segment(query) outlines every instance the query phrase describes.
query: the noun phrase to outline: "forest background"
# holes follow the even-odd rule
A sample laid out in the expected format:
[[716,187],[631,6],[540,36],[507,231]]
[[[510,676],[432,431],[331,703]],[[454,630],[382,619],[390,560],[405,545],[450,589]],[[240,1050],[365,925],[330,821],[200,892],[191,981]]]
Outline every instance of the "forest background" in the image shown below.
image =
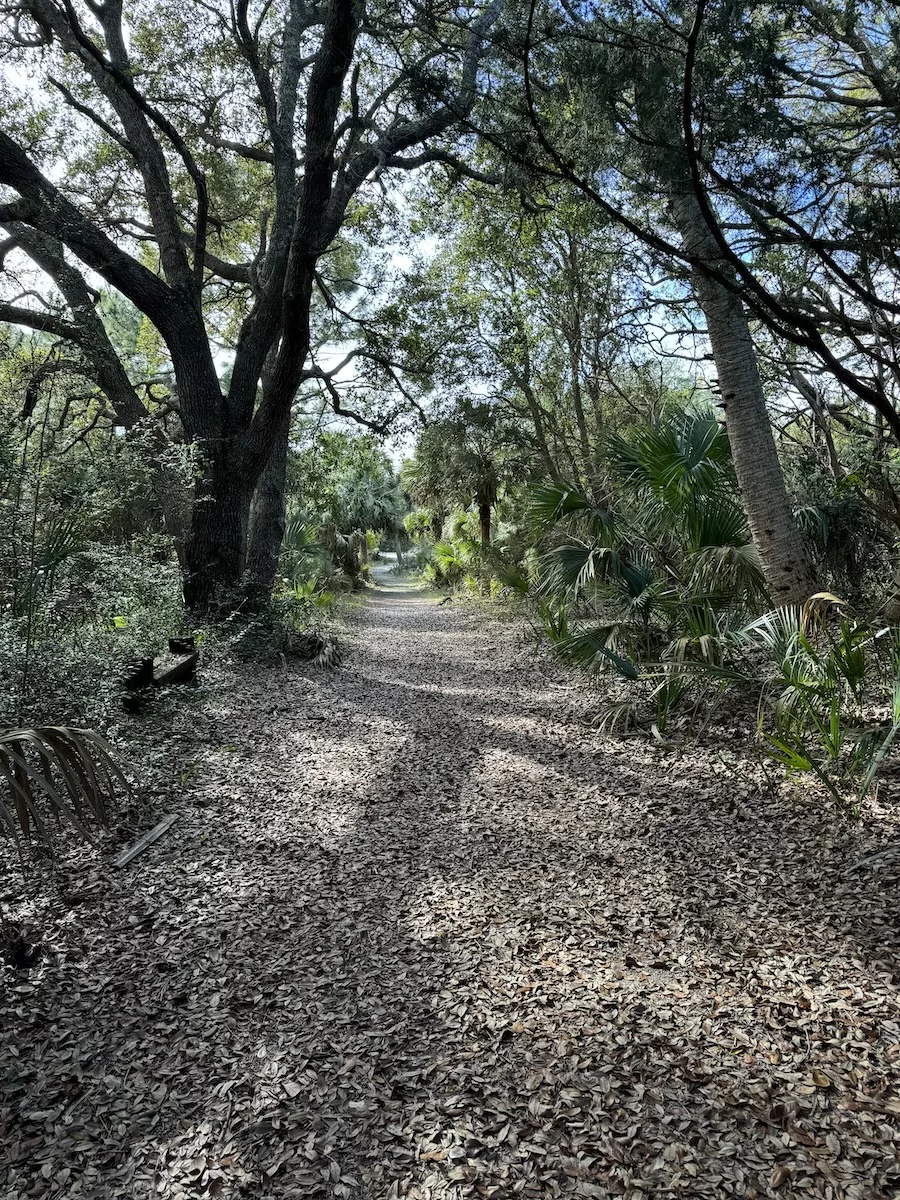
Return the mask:
[[[388,547],[436,585],[516,604],[545,645],[604,683],[601,727],[662,738],[700,728],[727,692],[757,718],[767,753],[857,809],[874,785],[900,726],[900,646],[896,586],[898,410],[898,16],[890,3],[505,3],[186,5],[32,1],[6,8],[0,156],[2,263],[0,706],[8,730],[90,725],[127,741],[117,682],[126,666],[178,635],[204,638],[204,653],[323,651],[323,625],[338,596],[364,586],[372,555]],[[41,773],[19,733],[4,767],[17,804],[3,814],[10,830],[33,825],[39,798],[16,772]]]

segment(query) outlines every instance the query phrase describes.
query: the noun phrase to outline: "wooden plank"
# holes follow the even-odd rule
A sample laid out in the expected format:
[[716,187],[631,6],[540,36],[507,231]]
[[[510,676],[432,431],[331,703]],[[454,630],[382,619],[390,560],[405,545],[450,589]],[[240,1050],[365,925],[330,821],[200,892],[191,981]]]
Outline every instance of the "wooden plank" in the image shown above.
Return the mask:
[[159,657],[155,660],[154,665],[153,682],[156,687],[188,682],[194,678],[199,657],[197,651],[187,655],[174,658]]
[[177,819],[178,813],[173,813],[166,817],[140,838],[133,845],[122,852],[114,861],[115,867],[124,867],[166,832]]

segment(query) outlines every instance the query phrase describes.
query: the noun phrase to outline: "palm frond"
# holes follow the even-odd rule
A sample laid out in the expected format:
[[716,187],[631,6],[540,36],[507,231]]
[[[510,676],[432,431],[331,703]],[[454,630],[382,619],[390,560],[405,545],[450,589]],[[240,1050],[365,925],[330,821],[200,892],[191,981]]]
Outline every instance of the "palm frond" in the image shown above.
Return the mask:
[[538,535],[545,533],[548,529],[570,517],[579,517],[595,536],[610,540],[614,531],[614,521],[611,515],[569,484],[551,483],[532,488],[526,497],[525,506],[526,519],[534,532]]
[[641,607],[651,602],[650,594],[652,591],[654,600],[663,586],[652,559],[646,555],[639,555],[627,560],[620,560],[617,575],[617,580],[621,590],[631,603]]
[[609,734],[618,733],[623,736],[641,728],[636,705],[632,700],[606,703],[597,713],[591,724],[599,731]]
[[694,550],[726,546],[735,547],[746,545],[751,539],[743,509],[734,499],[716,494],[695,497],[684,513],[684,526],[689,549]]
[[687,562],[687,586],[692,592],[703,593],[713,602],[738,608],[765,599],[767,591],[757,552],[751,541],[740,545],[727,545],[707,546],[689,556]]
[[499,579],[502,585],[522,597],[528,597],[531,593],[531,581],[524,565],[506,562],[503,558],[497,557],[492,565],[494,573]]
[[766,612],[745,626],[737,635],[739,640],[750,646],[762,647],[776,655],[795,643],[796,639],[805,634],[807,626],[803,608],[799,606],[784,606]]
[[670,641],[664,652],[664,658],[680,664],[693,660],[698,660],[713,666],[722,666],[729,641],[724,637],[715,613],[709,604],[692,605],[684,616],[681,633]]
[[731,458],[727,436],[713,415],[700,412],[685,412],[660,425],[642,427],[631,433],[627,439],[615,434],[607,440],[606,458],[631,490],[639,492],[648,490],[674,507],[679,507],[696,494],[709,494],[731,485]]
[[63,727],[5,729],[0,732],[0,782],[7,799],[0,798],[0,831],[17,839],[20,835],[27,839],[34,833],[42,841],[49,842],[48,816],[67,823],[83,837],[90,841],[89,824],[108,822],[110,806],[118,792],[128,794],[130,789],[105,740],[92,730]]
[[794,518],[800,531],[812,542],[819,547],[824,547],[828,544],[831,530],[831,523],[829,514],[822,506],[807,504],[794,510]]
[[559,640],[555,648],[561,657],[576,666],[591,670],[598,670],[610,665],[625,678],[634,681],[640,677],[635,664],[610,648],[618,627],[614,624],[584,629]]
[[553,593],[581,593],[617,577],[623,569],[623,564],[616,550],[593,543],[566,542],[551,549],[541,556],[541,582],[538,589],[544,594]]

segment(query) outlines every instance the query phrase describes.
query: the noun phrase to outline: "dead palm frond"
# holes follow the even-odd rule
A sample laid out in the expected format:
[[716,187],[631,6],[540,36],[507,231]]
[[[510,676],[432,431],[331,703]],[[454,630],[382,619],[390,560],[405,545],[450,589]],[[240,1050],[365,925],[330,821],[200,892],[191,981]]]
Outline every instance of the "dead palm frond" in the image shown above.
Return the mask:
[[49,842],[48,818],[70,826],[81,836],[90,841],[89,825],[107,824],[111,805],[117,793],[129,794],[129,786],[104,739],[93,730],[64,727],[0,729],[0,831],[18,840],[21,835],[27,840],[34,834],[43,843]]

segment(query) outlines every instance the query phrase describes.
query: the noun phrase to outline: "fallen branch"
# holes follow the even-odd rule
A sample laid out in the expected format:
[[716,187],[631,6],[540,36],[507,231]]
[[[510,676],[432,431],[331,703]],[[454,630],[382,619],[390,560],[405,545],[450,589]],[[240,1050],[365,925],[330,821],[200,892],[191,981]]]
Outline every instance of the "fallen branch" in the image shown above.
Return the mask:
[[114,861],[114,866],[123,867],[129,863],[166,832],[176,820],[178,814],[174,813],[166,817],[144,835],[133,845],[122,852]]

